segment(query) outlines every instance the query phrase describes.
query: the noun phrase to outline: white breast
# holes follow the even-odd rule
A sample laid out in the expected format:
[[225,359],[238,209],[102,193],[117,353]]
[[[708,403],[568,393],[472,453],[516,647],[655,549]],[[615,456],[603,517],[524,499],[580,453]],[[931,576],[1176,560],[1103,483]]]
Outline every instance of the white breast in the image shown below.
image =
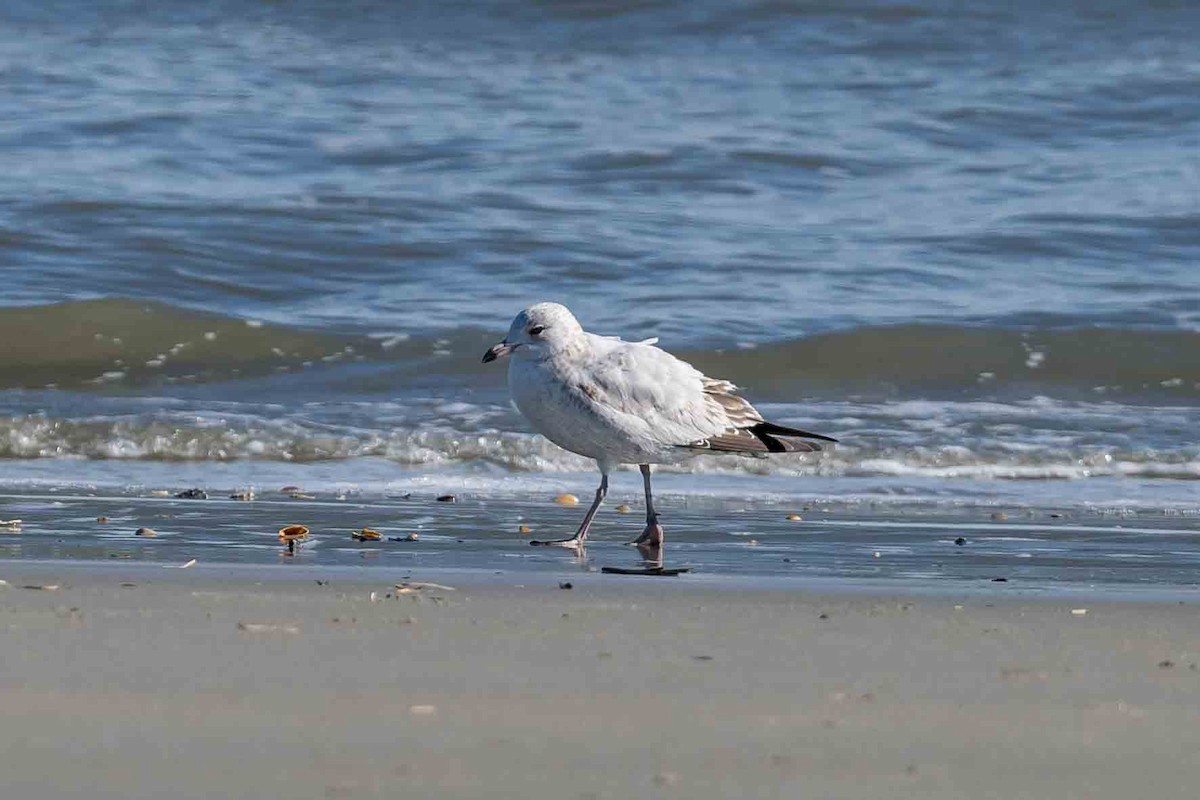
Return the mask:
[[510,393],[519,411],[526,417],[537,432],[564,449],[597,460],[603,465],[613,466],[623,463],[660,463],[674,459],[676,454],[663,452],[662,448],[615,424],[613,420],[581,400],[584,383],[579,376],[565,373],[550,362],[515,358],[510,361],[508,376]]

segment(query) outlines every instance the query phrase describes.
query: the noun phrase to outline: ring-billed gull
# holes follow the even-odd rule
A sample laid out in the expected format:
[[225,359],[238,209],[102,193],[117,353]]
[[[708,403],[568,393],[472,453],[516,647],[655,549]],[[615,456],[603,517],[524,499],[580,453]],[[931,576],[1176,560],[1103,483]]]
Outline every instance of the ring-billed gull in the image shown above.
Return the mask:
[[505,339],[485,352],[483,363],[511,355],[507,380],[515,405],[539,433],[562,448],[596,460],[602,477],[594,499],[575,535],[566,539],[531,543],[581,546],[595,515],[607,493],[609,472],[619,464],[638,464],[643,477],[646,501],[646,527],[634,543],[657,548],[664,537],[652,500],[650,464],[672,463],[701,452],[755,454],[820,451],[816,440],[835,442],[833,438],[767,422],[749,402],[737,395],[733,383],[708,377],[687,363],[654,346],[656,340],[632,342],[585,332],[568,308],[555,303],[537,303],[516,315]]

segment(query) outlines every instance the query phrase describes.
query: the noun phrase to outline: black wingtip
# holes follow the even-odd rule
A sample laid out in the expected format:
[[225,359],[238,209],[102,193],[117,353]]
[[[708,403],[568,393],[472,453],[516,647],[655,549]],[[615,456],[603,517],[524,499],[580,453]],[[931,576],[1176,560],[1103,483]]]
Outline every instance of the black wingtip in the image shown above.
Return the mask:
[[[837,439],[827,436],[779,425],[771,422],[763,421],[748,429],[761,439],[763,438],[762,434],[769,436],[781,436],[808,439],[813,439],[837,444]],[[770,444],[765,441],[770,449]]]

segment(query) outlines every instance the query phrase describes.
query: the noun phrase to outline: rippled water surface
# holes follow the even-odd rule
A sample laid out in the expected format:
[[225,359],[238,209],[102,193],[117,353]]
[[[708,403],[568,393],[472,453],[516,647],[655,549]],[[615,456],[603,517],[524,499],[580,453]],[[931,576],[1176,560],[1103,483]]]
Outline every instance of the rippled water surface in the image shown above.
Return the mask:
[[1200,460],[1200,202],[1200,10],[1190,3],[680,2],[496,0],[482,3],[36,3],[0,1],[0,262],[0,476],[9,488],[95,485],[122,492],[141,478],[117,464],[147,464],[169,483],[229,484],[223,465],[333,464],[321,487],[422,484],[501,497],[564,481],[587,495],[590,465],[534,436],[508,405],[502,372],[477,360],[529,301],[558,299],[597,332],[647,338],[740,385],[771,416],[843,440],[822,457],[695,461],[673,468],[671,490],[686,497],[917,498],[928,507],[1010,504],[1171,513],[1194,505]]

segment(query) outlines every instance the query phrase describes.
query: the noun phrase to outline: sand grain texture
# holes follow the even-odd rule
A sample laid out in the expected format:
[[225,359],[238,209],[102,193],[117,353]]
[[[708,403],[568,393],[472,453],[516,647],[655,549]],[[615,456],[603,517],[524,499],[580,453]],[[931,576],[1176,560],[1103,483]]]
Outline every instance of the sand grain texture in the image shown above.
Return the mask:
[[[463,585],[452,594],[387,597],[391,583],[222,581],[189,571],[163,581],[73,574],[53,594],[0,587],[4,669],[0,675],[0,795],[7,797],[496,797],[549,798],[714,797],[1129,798],[1151,787],[1163,796],[1186,796],[1199,781],[1200,625],[1191,605],[1091,602],[1085,618],[1071,613],[1077,602],[736,592],[647,584],[647,579],[573,575],[574,592],[542,580],[525,588]],[[48,581],[10,564],[9,585]],[[237,624],[265,625],[251,634]]]

